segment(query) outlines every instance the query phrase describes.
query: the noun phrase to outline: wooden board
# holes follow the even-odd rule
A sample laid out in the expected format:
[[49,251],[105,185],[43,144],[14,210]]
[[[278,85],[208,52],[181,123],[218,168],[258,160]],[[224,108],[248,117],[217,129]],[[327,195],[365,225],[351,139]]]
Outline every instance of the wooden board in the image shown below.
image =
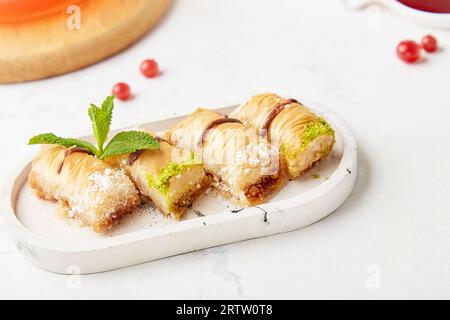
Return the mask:
[[76,11],[67,12],[67,8],[51,15],[30,21],[12,24],[0,24],[0,83],[7,83],[20,82],[39,79],[62,74],[79,69],[97,62],[122,50],[140,38],[155,25],[169,8],[173,0],[85,0],[77,4],[80,10],[80,20],[79,29],[76,28]]

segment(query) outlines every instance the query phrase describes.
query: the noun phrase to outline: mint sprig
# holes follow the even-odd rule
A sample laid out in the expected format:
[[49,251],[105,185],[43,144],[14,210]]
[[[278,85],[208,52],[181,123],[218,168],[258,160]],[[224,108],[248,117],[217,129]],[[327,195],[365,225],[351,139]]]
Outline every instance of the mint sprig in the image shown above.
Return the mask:
[[108,144],[104,146],[109,134],[114,106],[114,96],[110,96],[105,99],[101,108],[93,104],[88,110],[89,117],[92,123],[93,134],[97,142],[97,147],[87,141],[70,138],[63,138],[51,133],[46,133],[32,137],[29,141],[28,145],[45,144],[51,144],[60,145],[67,148],[74,147],[81,148],[88,151],[100,159],[103,160],[110,156],[132,153],[141,150],[159,150],[160,144],[154,137],[147,133],[139,131],[132,131],[120,132],[114,136]]
[[140,131],[124,131],[126,132],[121,132],[114,136],[104,150],[100,158],[103,159],[111,156],[124,154],[131,153],[144,149],[149,150],[159,150],[160,146],[159,142],[150,135],[144,132]]
[[95,104],[91,104],[91,106],[88,110],[88,114],[91,120],[92,124],[93,133],[98,145],[99,154],[103,154],[103,148],[104,144],[107,139],[109,132],[112,119],[112,115],[114,106],[114,96],[109,96],[104,101],[101,108],[97,107]]
[[43,144],[51,144],[60,145],[68,148],[72,147],[76,147],[84,149],[96,156],[98,156],[98,152],[94,145],[86,141],[81,140],[77,139],[67,138],[58,137],[52,133],[45,133],[47,134],[42,134],[34,137],[30,139],[29,143],[30,145]]

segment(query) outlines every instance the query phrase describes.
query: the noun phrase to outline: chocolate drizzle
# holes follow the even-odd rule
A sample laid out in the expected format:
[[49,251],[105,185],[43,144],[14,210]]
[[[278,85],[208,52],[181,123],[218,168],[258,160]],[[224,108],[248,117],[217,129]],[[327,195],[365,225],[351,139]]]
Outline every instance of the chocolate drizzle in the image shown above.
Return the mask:
[[57,171],[58,174],[60,174],[62,170],[66,160],[71,154],[76,153],[84,153],[89,155],[93,155],[92,152],[88,151],[88,150],[76,147],[71,147],[73,148],[70,148],[65,151],[64,158],[59,165]]
[[[131,153],[127,162],[128,167],[129,166],[131,166],[135,163],[134,162],[138,160],[138,158],[147,150],[138,150],[138,151]],[[166,140],[158,136],[155,136],[154,139],[160,143],[163,142],[167,142]]]
[[167,140],[166,140],[163,138],[158,136],[154,136],[154,139],[159,142],[162,143],[160,142],[164,142],[168,143]]
[[205,139],[207,132],[217,126],[226,123],[238,123],[242,124],[243,123],[239,120],[234,118],[230,118],[227,116],[226,116],[223,118],[217,119],[211,122],[204,130],[197,144],[199,148],[201,148]]
[[260,136],[264,138],[268,137],[267,138],[269,142],[271,141],[270,132],[270,128],[272,123],[279,114],[284,110],[286,106],[291,104],[294,103],[299,103],[297,100],[293,99],[289,99],[279,104],[269,113],[269,114],[265,120],[261,128],[260,132]]
[[128,166],[132,166],[135,161],[143,154],[145,150],[140,150],[135,152],[134,152],[129,155],[129,160],[128,158],[127,164]]

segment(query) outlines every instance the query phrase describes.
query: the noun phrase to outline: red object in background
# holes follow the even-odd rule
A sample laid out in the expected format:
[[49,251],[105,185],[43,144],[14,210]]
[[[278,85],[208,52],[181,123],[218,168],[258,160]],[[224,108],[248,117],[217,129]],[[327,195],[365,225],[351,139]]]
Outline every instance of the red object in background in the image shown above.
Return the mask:
[[143,61],[140,66],[141,73],[146,77],[149,78],[154,78],[158,76],[159,76],[159,69],[158,65],[156,61],[152,59],[148,59],[148,60]]
[[413,63],[419,60],[420,56],[420,47],[415,41],[409,40],[405,40],[407,41],[402,41],[397,47],[397,54],[399,58],[405,62],[409,63]]
[[437,50],[437,46],[438,47],[436,38],[431,35],[426,35],[428,36],[423,37],[421,42],[422,44],[423,49],[428,52],[434,52]]
[[0,23],[6,23],[25,20],[28,19],[45,14],[47,14],[57,10],[64,6],[67,6],[79,2],[80,0],[76,1],[66,0],[0,0]]
[[405,5],[418,10],[435,13],[450,13],[450,0],[396,0],[399,2]]
[[118,99],[123,101],[128,100],[131,96],[131,89],[129,85],[125,83],[119,83],[115,85],[112,90],[112,94]]

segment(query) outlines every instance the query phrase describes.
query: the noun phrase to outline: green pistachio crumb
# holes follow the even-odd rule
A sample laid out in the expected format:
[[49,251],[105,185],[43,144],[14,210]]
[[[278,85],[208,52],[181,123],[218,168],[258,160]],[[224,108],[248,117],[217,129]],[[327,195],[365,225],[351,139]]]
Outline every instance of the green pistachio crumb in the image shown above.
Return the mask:
[[[305,129],[302,133],[300,139],[301,139],[300,148],[290,145],[286,144],[281,144],[280,150],[288,161],[298,158],[299,152],[305,151],[309,144],[311,142],[320,136],[328,135],[330,136],[334,136],[335,132],[325,119],[319,118],[317,122],[307,124]],[[324,146],[324,149],[322,150],[323,154],[327,154],[330,150],[329,151],[329,146]]]
[[335,132],[331,126],[329,125],[327,121],[322,118],[319,118],[318,121],[313,123],[307,124],[306,128],[302,134],[301,139],[301,145],[300,150],[303,151],[308,147],[309,143],[320,136],[326,135],[330,136],[334,136]]
[[160,171],[156,177],[147,174],[147,179],[149,186],[158,190],[162,194],[167,195],[169,187],[171,178],[180,174],[189,168],[199,163],[192,158],[184,162],[178,163],[172,162],[162,169]]

